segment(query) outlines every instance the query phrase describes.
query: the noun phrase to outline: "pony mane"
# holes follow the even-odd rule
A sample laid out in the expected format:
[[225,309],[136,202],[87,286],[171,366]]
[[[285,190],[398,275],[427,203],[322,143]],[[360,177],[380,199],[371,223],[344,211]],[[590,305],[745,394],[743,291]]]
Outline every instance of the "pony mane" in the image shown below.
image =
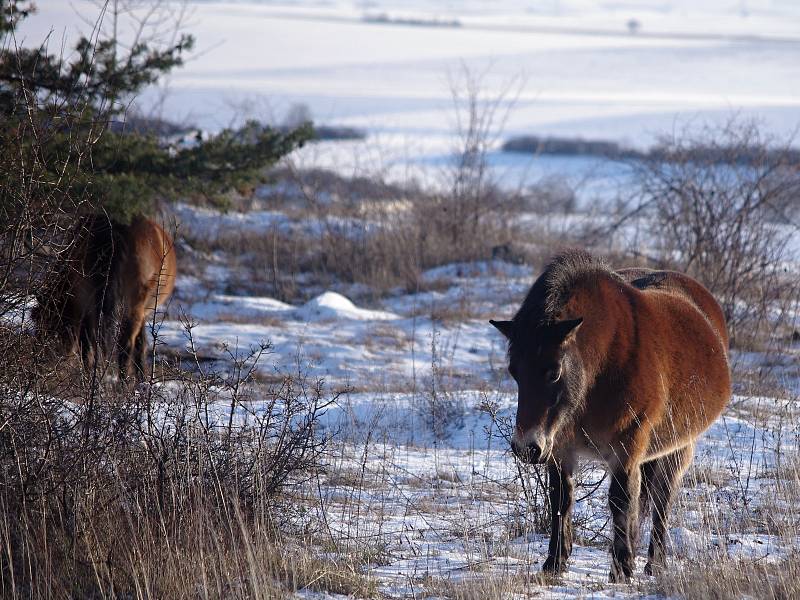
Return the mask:
[[619,277],[604,261],[582,250],[576,249],[569,249],[555,256],[534,283],[513,319],[515,323],[526,329],[553,322],[568,300],[576,284],[582,281],[592,281],[601,277]]

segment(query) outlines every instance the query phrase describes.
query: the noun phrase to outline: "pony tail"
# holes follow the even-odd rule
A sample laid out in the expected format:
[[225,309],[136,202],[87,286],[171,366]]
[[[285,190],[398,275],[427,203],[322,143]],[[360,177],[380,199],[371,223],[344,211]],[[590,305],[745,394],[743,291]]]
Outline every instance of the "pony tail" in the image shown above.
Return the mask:
[[90,244],[88,256],[93,257],[90,273],[95,293],[95,308],[97,312],[98,342],[99,349],[105,360],[110,359],[115,348],[124,316],[124,296],[122,292],[123,274],[120,269],[127,251],[125,240],[126,226],[112,221],[105,214],[92,218],[89,235]]

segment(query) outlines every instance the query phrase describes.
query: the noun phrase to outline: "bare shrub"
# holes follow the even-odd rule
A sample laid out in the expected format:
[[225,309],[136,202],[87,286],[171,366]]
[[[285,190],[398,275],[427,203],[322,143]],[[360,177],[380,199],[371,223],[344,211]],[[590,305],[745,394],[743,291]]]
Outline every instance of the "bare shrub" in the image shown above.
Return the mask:
[[431,370],[424,383],[425,389],[416,394],[416,401],[417,409],[427,426],[437,439],[444,439],[451,430],[463,426],[466,407],[464,402],[452,388],[451,377],[444,360],[438,331],[434,329],[430,340],[431,364]]
[[[42,250],[46,245],[48,254],[55,257],[68,257],[76,240],[67,234],[73,223],[73,216],[91,210],[93,204],[86,196],[72,189],[74,171],[72,164],[86,159],[89,153],[92,137],[100,130],[90,127],[85,136],[77,134],[69,139],[62,152],[45,155],[48,146],[59,133],[39,120],[32,118],[18,122],[17,127],[0,126],[0,239],[0,318],[18,319],[28,300],[28,292],[37,288],[53,274],[54,261],[50,258],[42,259]],[[70,117],[64,118],[68,127]]]
[[[303,207],[293,216],[313,221],[317,231],[292,231],[290,239],[272,238],[272,247],[267,243],[253,245],[261,273],[273,273],[272,279],[294,279],[296,275],[274,276],[281,264],[313,273],[323,282],[329,283],[335,279],[348,283],[365,283],[378,295],[398,286],[412,292],[422,287],[421,274],[426,269],[458,261],[490,260],[497,257],[497,248],[510,248],[515,232],[512,216],[521,208],[513,195],[500,190],[491,177],[487,158],[505,118],[501,111],[510,103],[505,92],[490,98],[481,90],[481,78],[465,70],[462,79],[451,84],[457,144],[453,149],[451,161],[442,174],[444,185],[439,191],[424,191],[413,185],[403,187],[374,179],[334,177],[319,171],[301,171],[290,167],[278,173],[293,182],[292,192],[300,195]],[[295,245],[303,250],[287,258],[283,249]]]
[[[308,525],[290,500],[292,491],[319,472],[327,438],[317,432],[318,419],[327,405],[320,382],[307,381],[301,374],[267,386],[254,383],[258,362],[269,348],[263,344],[239,356],[231,350],[229,372],[205,372],[193,350],[191,324],[187,324],[187,340],[197,371],[194,376],[182,371],[177,379],[155,378],[138,390],[122,391],[112,383],[91,387],[75,386],[74,381],[47,379],[30,367],[37,354],[16,353],[0,378],[0,458],[3,549],[0,553],[5,595],[16,595],[30,589],[32,597],[46,597],[49,589],[63,589],[64,595],[92,596],[113,588],[115,595],[171,596],[176,582],[155,575],[163,553],[176,559],[176,570],[188,567],[178,557],[181,548],[197,558],[217,545],[214,556],[222,556],[222,547],[227,547],[244,562],[255,559],[248,554],[254,549],[269,551],[280,531]],[[215,577],[227,577],[226,585],[239,585],[229,571],[220,570]],[[195,573],[187,580],[199,586],[203,573]],[[255,564],[246,565],[241,573],[253,573]],[[184,595],[193,588],[183,580]]]
[[721,303],[735,344],[748,344],[775,324],[788,318],[786,310],[797,298],[798,288],[794,253],[789,243],[791,238],[798,235],[798,224],[790,220],[800,193],[800,173],[789,149],[780,152],[753,126],[733,123],[721,131],[708,131],[700,138],[663,140],[658,151],[636,166],[640,198],[637,210],[652,214],[652,234],[657,243],[656,259],[660,265],[674,268],[694,275],[712,291]]
[[[515,506],[511,533],[512,537],[535,533],[549,536],[551,524],[551,508],[549,490],[549,479],[547,466],[527,463],[512,454],[516,473],[515,482],[519,485],[521,492]],[[608,541],[606,528],[610,518],[605,513],[601,516],[588,512],[575,511],[573,515],[573,528],[577,543],[586,544],[595,544]],[[591,497],[596,496],[606,480],[606,475],[599,476],[595,465],[585,462],[580,464],[574,476],[574,483],[576,506]],[[485,396],[479,409],[490,417],[493,429],[487,432],[488,436],[498,438],[506,447],[510,447],[513,428],[512,420],[499,416],[498,405]]]
[[359,283],[367,285],[370,293],[378,297],[395,288],[413,291],[426,287],[421,274],[427,269],[455,262],[498,259],[498,249],[511,248],[515,230],[512,220],[513,208],[498,202],[498,208],[481,215],[476,224],[477,229],[468,231],[459,226],[459,213],[453,209],[461,204],[459,199],[408,189],[405,196],[364,202],[360,198],[359,186],[355,183],[350,200],[340,195],[335,206],[322,202],[326,189],[304,179],[306,173],[296,172],[297,181],[303,182],[304,206],[296,210],[291,223],[256,232],[227,231],[212,239],[185,233],[185,240],[196,250],[210,253],[221,249],[230,260],[231,273],[238,289],[271,294],[285,301],[304,300],[313,286],[328,287],[337,283]]
[[520,199],[528,210],[539,214],[562,213],[567,214],[575,212],[577,205],[576,190],[562,177],[548,176],[531,186],[521,195]]

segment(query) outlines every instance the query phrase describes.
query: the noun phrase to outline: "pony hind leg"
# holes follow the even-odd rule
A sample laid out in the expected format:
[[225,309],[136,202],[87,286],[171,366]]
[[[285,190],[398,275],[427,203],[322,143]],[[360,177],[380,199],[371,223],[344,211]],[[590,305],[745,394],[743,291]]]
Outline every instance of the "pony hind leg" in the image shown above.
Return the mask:
[[148,347],[146,327],[143,324],[140,328],[135,341],[134,350],[134,374],[137,381],[138,382],[144,381],[148,374],[147,369],[148,362],[147,355]]
[[140,345],[144,343],[143,339],[140,343],[139,338],[143,338],[143,316],[125,319],[120,330],[118,361],[118,367],[120,380],[124,382],[128,381],[132,373],[138,381],[141,377],[137,370],[142,367],[140,358],[144,351]]
[[671,453],[648,462],[649,469],[647,485],[652,502],[652,517],[653,523],[650,542],[648,550],[648,561],[643,572],[647,575],[651,575],[664,566],[665,558],[665,544],[666,526],[669,514],[669,509],[682,476],[691,461],[693,454],[693,445],[688,445]]
[[77,344],[79,351],[82,370],[86,376],[93,379],[98,376],[96,372],[100,363],[97,326],[93,319],[83,318],[80,323],[77,339]]
[[651,495],[652,481],[654,469],[654,461],[642,463],[640,467],[640,490],[638,506],[638,523],[634,524],[633,532],[636,536],[632,538],[632,546],[635,550],[638,546],[645,520],[650,511],[651,505]]

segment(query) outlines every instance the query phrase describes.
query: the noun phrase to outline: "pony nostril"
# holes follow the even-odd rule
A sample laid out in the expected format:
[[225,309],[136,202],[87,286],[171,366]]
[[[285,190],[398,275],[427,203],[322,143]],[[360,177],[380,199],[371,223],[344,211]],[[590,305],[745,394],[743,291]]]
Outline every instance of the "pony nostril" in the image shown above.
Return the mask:
[[525,446],[520,445],[516,443],[512,443],[511,446],[514,454],[525,462],[536,463],[540,461],[542,456],[542,449],[537,443],[531,443]]
[[535,462],[539,460],[541,456],[542,452],[540,446],[535,443],[530,443],[527,448],[527,453],[528,457],[531,462]]

